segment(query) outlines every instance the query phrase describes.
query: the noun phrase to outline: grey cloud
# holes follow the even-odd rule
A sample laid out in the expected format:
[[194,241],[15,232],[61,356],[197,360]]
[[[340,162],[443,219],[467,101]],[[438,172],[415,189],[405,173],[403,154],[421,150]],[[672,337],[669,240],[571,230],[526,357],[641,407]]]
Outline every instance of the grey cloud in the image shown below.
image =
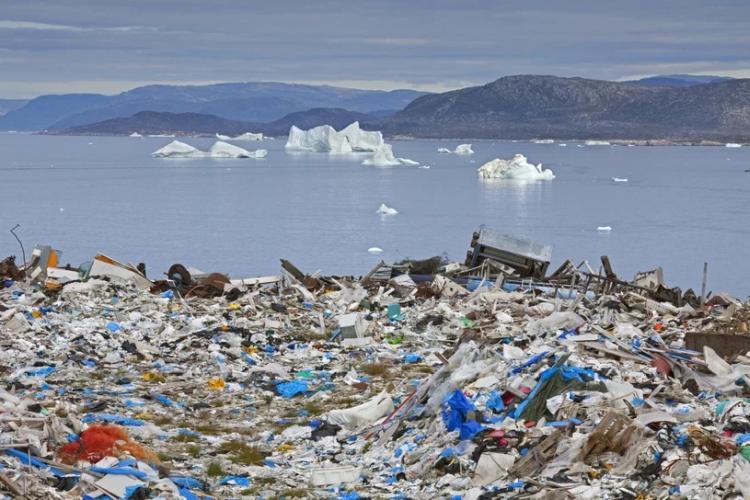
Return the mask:
[[538,73],[617,79],[636,74],[692,71],[742,74],[750,68],[750,32],[746,28],[750,7],[746,0],[631,0],[627,2],[580,0],[575,2],[503,0],[381,0],[377,2],[326,0],[235,1],[161,0],[98,1],[78,0],[38,0],[34,2],[6,2],[0,24],[0,56],[3,62],[2,96],[12,97],[70,87],[70,82],[78,82],[81,91],[126,89],[130,82],[167,81],[248,81],[252,80],[376,84],[384,87],[411,86],[432,90],[487,82],[507,74]]

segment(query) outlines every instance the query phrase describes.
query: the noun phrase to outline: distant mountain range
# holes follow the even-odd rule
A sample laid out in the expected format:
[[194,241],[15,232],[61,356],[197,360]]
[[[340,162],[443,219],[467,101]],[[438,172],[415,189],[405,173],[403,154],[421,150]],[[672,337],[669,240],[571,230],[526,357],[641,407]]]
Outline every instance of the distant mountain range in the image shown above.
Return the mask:
[[229,120],[213,115],[194,113],[179,113],[144,111],[129,117],[115,118],[91,124],[74,127],[52,133],[79,135],[129,135],[134,132],[144,135],[163,134],[198,135],[213,135],[217,133],[228,135],[237,135],[247,132],[261,132],[268,136],[286,135],[293,124],[303,128],[310,128],[324,124],[328,124],[338,129],[342,128],[356,120],[370,128],[379,126],[384,119],[366,114],[338,108],[315,108],[307,111],[292,113],[278,120],[267,123],[258,123]]
[[[281,84],[232,84],[197,87],[150,86],[118,95],[122,113],[128,113],[125,102],[137,102],[144,107],[147,99],[137,96],[144,94],[161,107],[169,102],[191,103],[202,110],[184,113],[158,109],[100,120],[95,117],[115,109],[111,104],[102,107],[111,97],[94,95],[42,96],[0,118],[0,124],[32,116],[56,123],[50,129],[63,133],[86,134],[174,133],[193,134],[233,134],[250,131],[274,135],[285,135],[293,124],[305,129],[326,123],[338,128],[359,120],[363,127],[380,129],[388,135],[441,138],[560,139],[600,139],[750,142],[750,80],[684,75],[670,75],[631,82],[620,82],[532,75],[520,75],[501,78],[485,85],[436,94],[419,94],[412,91],[378,92]],[[268,102],[282,103],[281,94],[295,96],[295,107],[303,108],[272,119],[248,119],[244,116],[276,116],[284,107],[279,105],[272,114],[267,108],[262,113],[240,103],[261,99],[260,94],[266,95]],[[80,107],[89,106],[90,110],[59,118],[74,99]],[[334,99],[336,104],[320,106],[312,103]],[[399,112],[383,111],[396,108],[399,102],[404,104]],[[230,101],[235,105],[230,111],[222,106]],[[247,97],[237,97],[237,92],[245,92]]]
[[403,110],[389,118],[383,125],[384,132],[422,137],[506,138],[511,139],[549,138],[562,139],[645,139],[688,140],[700,139],[744,141],[750,139],[750,79],[740,79],[685,86],[655,86],[638,83],[618,82],[548,76],[521,75],[501,78],[485,85],[417,98]]
[[704,75],[674,74],[672,75],[661,75],[643,78],[639,80],[629,81],[629,83],[634,83],[647,86],[672,87],[685,87],[709,83],[715,83],[733,79],[728,77]]
[[94,94],[72,94],[40,96],[0,117],[0,130],[37,131],[67,129],[111,119],[132,116],[141,111],[165,111],[173,113],[194,113],[215,115],[228,120],[255,122],[269,122],[282,118],[290,113],[323,107],[341,107],[354,111],[365,113],[391,114],[403,108],[411,101],[426,93],[412,90],[398,90],[388,91],[352,89],[335,87],[278,83],[227,83],[199,86],[152,85],[141,87],[113,96]]

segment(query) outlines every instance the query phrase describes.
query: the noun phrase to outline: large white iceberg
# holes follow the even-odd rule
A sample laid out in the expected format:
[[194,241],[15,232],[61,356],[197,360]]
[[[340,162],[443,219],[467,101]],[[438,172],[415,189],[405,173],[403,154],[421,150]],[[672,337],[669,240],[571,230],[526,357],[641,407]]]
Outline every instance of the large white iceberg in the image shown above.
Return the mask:
[[585,143],[586,146],[609,146],[612,144],[608,141],[598,140],[586,140]]
[[295,126],[291,127],[285,148],[288,150],[299,151],[329,153],[350,153],[353,151],[349,142],[346,136],[337,132],[334,128],[329,125],[323,125],[307,130],[303,130]]
[[261,149],[254,151],[249,151],[234,145],[221,141],[216,141],[208,151],[203,151],[180,141],[173,141],[151,155],[158,158],[253,158],[257,159],[264,158],[267,154],[267,150]]
[[531,164],[523,154],[516,154],[511,160],[495,159],[484,164],[478,169],[479,177],[486,179],[501,179],[525,181],[551,180],[556,177],[550,169],[543,169],[541,164],[535,165]]
[[408,166],[416,166],[420,163],[406,158],[397,158],[393,153],[391,144],[383,143],[378,149],[372,157],[363,161],[363,165],[368,165],[382,167],[399,166],[403,165]]
[[296,151],[335,153],[368,152],[376,152],[384,143],[382,133],[378,131],[366,131],[361,129],[358,122],[354,122],[338,132],[329,125],[323,125],[307,130],[303,130],[295,126],[291,127],[285,149]]
[[339,133],[345,135],[350,144],[352,151],[359,152],[372,152],[376,151],[385,143],[381,131],[365,131],[360,128],[359,122],[355,121],[340,131]]
[[736,143],[727,143],[726,142],[725,147],[730,148],[741,148],[742,146],[742,144]]
[[205,156],[205,153],[194,147],[180,141],[175,140],[163,147],[153,153],[152,156],[159,158],[188,158]]

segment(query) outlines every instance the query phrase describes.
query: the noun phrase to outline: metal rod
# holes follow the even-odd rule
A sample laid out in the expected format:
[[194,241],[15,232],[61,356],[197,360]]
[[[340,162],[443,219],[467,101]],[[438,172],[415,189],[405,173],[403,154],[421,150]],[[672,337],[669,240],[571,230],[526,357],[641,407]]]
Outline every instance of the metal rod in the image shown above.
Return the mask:
[[19,237],[16,235],[15,230],[19,228],[20,228],[20,224],[16,224],[10,231],[13,235],[19,244],[21,248],[22,252],[23,263],[24,269],[25,270],[26,263],[26,259],[25,252],[23,245]]

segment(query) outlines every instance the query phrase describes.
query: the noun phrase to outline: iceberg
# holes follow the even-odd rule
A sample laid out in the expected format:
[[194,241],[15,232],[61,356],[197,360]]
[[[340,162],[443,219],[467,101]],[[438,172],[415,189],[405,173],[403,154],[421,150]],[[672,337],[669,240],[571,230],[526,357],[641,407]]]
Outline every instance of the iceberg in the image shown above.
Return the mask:
[[180,141],[175,140],[163,147],[153,153],[152,156],[159,158],[185,158],[202,157],[206,154],[194,147]]
[[395,208],[389,207],[385,204],[381,204],[377,211],[378,214],[385,215],[395,215],[399,213]]
[[367,152],[376,152],[384,143],[381,131],[366,131],[361,129],[358,122],[354,122],[338,132],[329,125],[323,125],[307,130],[302,130],[295,126],[291,127],[285,149],[297,151],[336,153]]
[[408,166],[415,166],[419,165],[419,162],[404,158],[398,158],[394,156],[391,144],[383,143],[378,149],[372,157],[367,159],[362,162],[364,165],[368,165],[382,167],[399,166],[403,165]]
[[233,138],[233,140],[238,141],[261,141],[265,139],[263,133],[257,133],[247,132]]
[[742,147],[742,144],[736,143],[727,143],[726,142],[725,147],[730,148],[738,148]]
[[142,138],[143,136],[137,132],[134,132],[130,134],[129,137],[136,138]]
[[198,149],[185,143],[175,140],[152,154],[155,158],[253,158],[258,159],[266,157],[268,150],[262,149],[254,151],[249,151],[234,145],[221,141],[216,141],[207,152]]
[[586,140],[584,144],[587,146],[609,146],[612,144],[608,141],[598,140]]
[[552,144],[555,142],[554,139],[532,139],[532,141],[530,142],[537,144]]
[[460,144],[452,151],[447,148],[438,148],[438,153],[449,154],[466,155],[470,155],[475,153],[472,148],[472,144]]
[[221,135],[223,134],[216,133],[215,136],[218,139],[222,141],[232,140],[231,139],[231,137],[226,135]]
[[384,250],[378,247],[370,247],[368,250],[369,253],[374,253],[372,254],[378,253],[382,253],[383,251]]
[[216,141],[211,147],[208,152],[208,156],[212,158],[256,158],[255,153],[233,145],[223,141]]
[[612,227],[610,226],[598,226],[597,229],[598,232],[610,232],[612,231]]
[[340,131],[339,134],[343,134],[347,139],[353,152],[375,152],[385,143],[381,131],[365,131],[360,128],[359,122],[355,121]]
[[334,128],[329,125],[323,125],[307,130],[303,130],[295,126],[291,127],[285,149],[295,151],[317,152],[328,153],[350,153],[353,151],[349,142],[346,136],[337,132]]
[[612,181],[618,183],[624,183],[628,182],[628,180],[627,178],[611,177]]
[[472,149],[472,145],[470,144],[459,144],[454,151],[455,154],[460,155],[470,155],[475,153]]
[[542,169],[542,164],[534,165],[529,163],[524,155],[520,154],[516,154],[511,160],[497,159],[492,160],[481,166],[478,170],[479,176],[484,179],[500,179],[526,181],[551,180],[555,178],[554,173],[548,169]]

